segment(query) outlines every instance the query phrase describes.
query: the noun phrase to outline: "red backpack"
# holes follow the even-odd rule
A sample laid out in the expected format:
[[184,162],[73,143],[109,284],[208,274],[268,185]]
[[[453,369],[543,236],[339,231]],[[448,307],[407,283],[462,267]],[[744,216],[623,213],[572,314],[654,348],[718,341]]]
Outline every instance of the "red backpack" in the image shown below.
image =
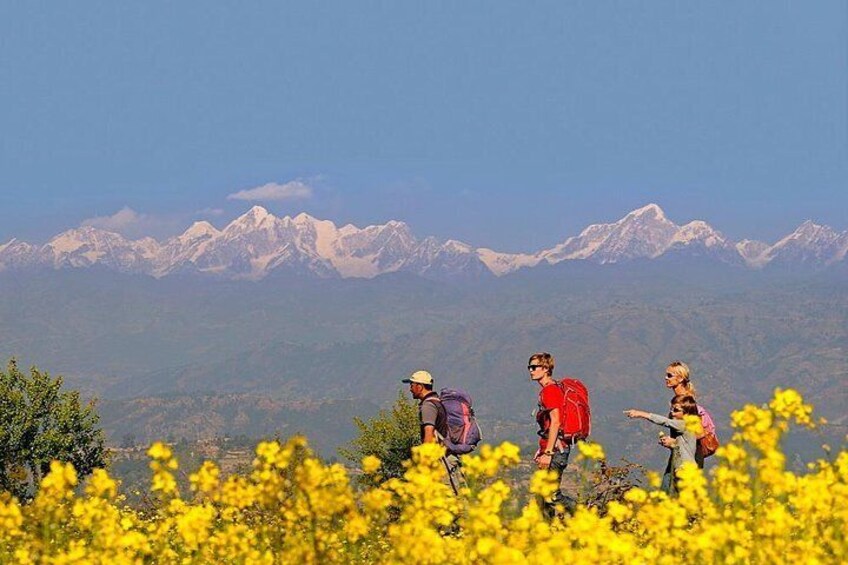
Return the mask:
[[579,379],[564,378],[556,384],[563,390],[564,400],[561,411],[561,432],[566,440],[585,440],[591,432],[591,415],[588,390]]
[[[580,380],[571,378],[564,378],[556,383],[563,393],[564,400],[560,412],[560,434],[567,442],[571,443],[577,440],[585,440],[591,432],[591,415],[588,391],[586,387]],[[548,413],[540,413],[536,418],[542,418],[539,422],[541,429],[546,430],[548,426]],[[542,437],[546,437],[541,431]]]

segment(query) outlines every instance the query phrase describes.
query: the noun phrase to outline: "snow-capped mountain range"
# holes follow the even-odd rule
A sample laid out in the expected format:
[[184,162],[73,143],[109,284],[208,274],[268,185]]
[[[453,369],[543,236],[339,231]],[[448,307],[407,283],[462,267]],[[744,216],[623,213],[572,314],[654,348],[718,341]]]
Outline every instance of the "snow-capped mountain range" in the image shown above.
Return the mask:
[[529,254],[502,253],[453,240],[441,241],[433,237],[418,240],[405,223],[397,221],[361,228],[349,224],[338,228],[332,221],[316,219],[304,213],[280,219],[258,205],[220,230],[206,221],[196,222],[182,234],[162,242],[149,238],[130,240],[118,234],[90,227],[70,229],[40,247],[14,239],[0,246],[0,271],[35,267],[84,268],[97,265],[122,272],[162,277],[177,273],[195,273],[235,279],[258,280],[276,272],[331,278],[371,278],[389,272],[409,272],[432,278],[474,278],[491,275],[502,276],[523,268],[581,260],[605,264],[663,257],[698,257],[743,267],[760,268],[770,265],[827,266],[844,261],[848,250],[848,231],[840,232],[808,221],[773,245],[751,240],[731,241],[702,220],[696,220],[681,226],[669,220],[657,204],[649,204],[610,224],[594,224],[552,248]]

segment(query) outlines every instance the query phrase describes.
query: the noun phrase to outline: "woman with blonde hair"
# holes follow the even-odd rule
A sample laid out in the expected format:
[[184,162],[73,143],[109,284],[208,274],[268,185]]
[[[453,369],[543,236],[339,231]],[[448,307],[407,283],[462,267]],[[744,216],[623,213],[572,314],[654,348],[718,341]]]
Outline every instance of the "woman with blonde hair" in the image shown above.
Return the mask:
[[675,395],[686,395],[696,397],[696,390],[690,378],[690,371],[688,366],[681,361],[673,361],[666,369],[665,381],[666,387],[672,389]]
[[[697,399],[696,390],[694,385],[691,380],[689,367],[684,362],[677,360],[669,364],[666,369],[665,378],[665,384],[667,388],[671,389],[675,396],[688,396]],[[702,439],[705,435],[710,434],[715,438],[715,426],[711,416],[699,403],[697,406],[697,413],[700,417],[704,432],[698,439]],[[696,456],[696,461],[699,467],[703,469],[704,463],[704,456],[700,449]],[[670,448],[671,439],[667,437],[660,441],[665,446]]]

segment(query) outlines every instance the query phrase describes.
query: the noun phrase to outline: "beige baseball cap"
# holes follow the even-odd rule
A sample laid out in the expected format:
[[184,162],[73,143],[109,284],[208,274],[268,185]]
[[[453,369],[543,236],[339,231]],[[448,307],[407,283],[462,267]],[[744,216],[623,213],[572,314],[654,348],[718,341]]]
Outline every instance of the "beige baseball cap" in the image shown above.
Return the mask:
[[429,372],[423,370],[419,370],[411,374],[409,378],[404,379],[400,382],[405,383],[414,383],[428,385],[433,385],[434,380],[432,376]]

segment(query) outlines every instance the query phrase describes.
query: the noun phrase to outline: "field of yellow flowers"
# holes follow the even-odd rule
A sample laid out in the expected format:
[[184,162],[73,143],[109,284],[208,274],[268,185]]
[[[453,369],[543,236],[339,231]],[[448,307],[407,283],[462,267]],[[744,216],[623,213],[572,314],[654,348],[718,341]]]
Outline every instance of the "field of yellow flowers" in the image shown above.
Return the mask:
[[[251,473],[222,478],[214,464],[206,462],[191,478],[191,493],[178,493],[174,473],[178,466],[168,447],[157,443],[149,449],[153,474],[150,496],[157,502],[146,510],[128,508],[117,495],[116,483],[103,471],[96,471],[76,496],[77,477],[73,468],[55,461],[33,502],[24,505],[0,493],[0,563],[554,563],[559,562],[626,563],[843,563],[848,555],[848,450],[810,464],[802,475],[787,471],[779,442],[791,425],[815,427],[812,410],[794,390],[778,390],[768,407],[747,406],[732,415],[733,437],[719,450],[717,467],[706,477],[694,466],[681,471],[681,494],[675,500],[656,490],[635,488],[603,509],[580,508],[573,517],[546,522],[535,499],[518,509],[511,502],[515,495],[501,473],[519,462],[519,451],[514,445],[484,446],[477,455],[464,458],[470,486],[457,498],[441,482],[438,445],[417,447],[405,476],[371,488],[356,489],[342,465],[324,465],[310,453],[303,438],[259,444]],[[552,492],[551,476],[540,470],[531,478],[530,491],[542,497]],[[581,457],[587,464],[604,457],[601,446],[581,443]],[[381,461],[371,456],[362,461],[363,473],[379,474]]]

